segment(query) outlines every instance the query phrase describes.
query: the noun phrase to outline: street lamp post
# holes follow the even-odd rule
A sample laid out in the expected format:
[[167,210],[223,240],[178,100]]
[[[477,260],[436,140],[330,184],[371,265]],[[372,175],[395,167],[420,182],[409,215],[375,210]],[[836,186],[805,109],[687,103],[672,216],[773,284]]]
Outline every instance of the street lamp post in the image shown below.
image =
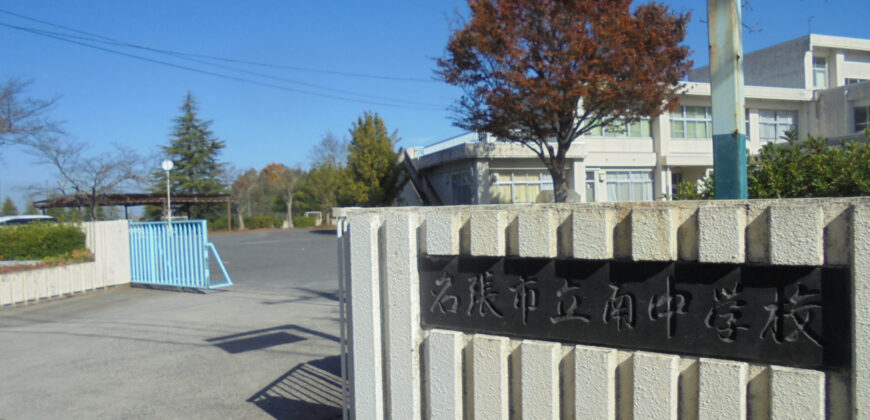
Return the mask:
[[166,214],[167,220],[171,222],[171,205],[170,182],[170,172],[173,168],[174,164],[172,160],[167,159],[162,162],[162,168],[166,173],[166,187],[167,205]]

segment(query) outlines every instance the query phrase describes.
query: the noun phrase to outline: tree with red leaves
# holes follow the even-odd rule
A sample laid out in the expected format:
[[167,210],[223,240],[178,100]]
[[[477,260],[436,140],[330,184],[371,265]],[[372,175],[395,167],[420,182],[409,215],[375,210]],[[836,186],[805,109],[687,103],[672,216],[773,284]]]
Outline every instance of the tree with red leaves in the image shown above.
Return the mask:
[[618,122],[631,123],[646,117],[653,118],[675,106],[679,89],[678,83],[691,67],[688,48],[680,44],[685,37],[689,14],[673,14],[666,6],[654,3],[638,6],[632,13],[630,0],[469,0],[471,20],[450,37],[446,57],[437,61],[440,77],[448,83],[463,88],[464,94],[455,107],[454,124],[468,130],[490,133],[503,140],[521,143],[535,152],[545,165],[553,179],[556,202],[566,202],[569,193],[568,176],[570,170],[567,152],[575,139],[591,130]]

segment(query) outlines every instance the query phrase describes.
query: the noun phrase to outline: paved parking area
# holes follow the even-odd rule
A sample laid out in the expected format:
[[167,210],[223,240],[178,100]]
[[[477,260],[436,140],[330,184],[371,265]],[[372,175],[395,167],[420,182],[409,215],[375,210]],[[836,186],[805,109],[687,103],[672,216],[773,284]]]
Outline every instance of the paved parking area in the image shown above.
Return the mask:
[[340,417],[337,281],[336,240],[333,234],[298,230],[212,236],[236,286],[223,290],[198,293],[123,287],[32,306],[0,309],[0,419],[69,418],[246,418],[280,418],[327,419]]

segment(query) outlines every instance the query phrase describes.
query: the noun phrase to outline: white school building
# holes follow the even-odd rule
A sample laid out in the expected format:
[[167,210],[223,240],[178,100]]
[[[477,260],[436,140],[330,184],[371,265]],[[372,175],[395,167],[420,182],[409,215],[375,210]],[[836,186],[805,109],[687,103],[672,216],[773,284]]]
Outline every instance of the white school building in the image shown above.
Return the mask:
[[[810,136],[823,136],[831,140],[863,138],[864,129],[870,129],[870,40],[812,34],[747,54],[744,63],[747,147],[752,154],[768,143],[782,141],[786,131],[795,130],[800,140]],[[614,130],[600,129],[575,140],[568,154],[571,163],[570,186],[582,202],[646,201],[667,199],[681,181],[698,181],[712,170],[712,127],[709,67],[691,70],[679,100],[679,109],[656,118],[618,127]],[[400,198],[400,204],[498,204],[535,202],[541,192],[552,189],[551,177],[535,153],[520,144],[504,142],[486,134],[468,133],[428,146],[409,149],[407,155],[411,180]]]

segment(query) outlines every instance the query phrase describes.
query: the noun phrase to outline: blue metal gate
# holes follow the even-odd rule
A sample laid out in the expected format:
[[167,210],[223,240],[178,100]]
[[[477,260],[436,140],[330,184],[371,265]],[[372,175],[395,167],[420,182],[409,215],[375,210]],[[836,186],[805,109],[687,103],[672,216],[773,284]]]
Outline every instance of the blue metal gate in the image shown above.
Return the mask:
[[[131,282],[141,284],[210,289],[229,286],[233,284],[214,245],[207,239],[207,227],[205,219],[192,221],[130,222]],[[214,254],[215,260],[225,278],[223,282],[210,282],[209,250]]]

